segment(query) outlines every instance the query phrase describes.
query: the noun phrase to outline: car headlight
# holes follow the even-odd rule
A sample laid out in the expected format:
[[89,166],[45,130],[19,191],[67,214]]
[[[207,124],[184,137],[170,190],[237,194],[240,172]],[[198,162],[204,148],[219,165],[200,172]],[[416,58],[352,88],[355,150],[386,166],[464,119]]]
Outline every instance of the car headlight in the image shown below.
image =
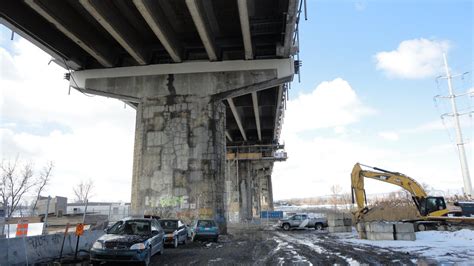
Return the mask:
[[92,247],[94,249],[103,249],[103,243],[98,241],[94,242],[94,243]]
[[139,243],[132,245],[130,248],[130,250],[144,250],[146,248],[144,243]]

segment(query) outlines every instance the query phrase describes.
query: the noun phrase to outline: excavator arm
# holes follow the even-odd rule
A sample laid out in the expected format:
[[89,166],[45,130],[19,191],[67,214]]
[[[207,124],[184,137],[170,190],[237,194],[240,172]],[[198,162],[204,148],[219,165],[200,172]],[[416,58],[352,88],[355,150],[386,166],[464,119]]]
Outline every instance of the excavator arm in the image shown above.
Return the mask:
[[[410,193],[420,214],[423,216],[429,215],[430,216],[436,215],[437,216],[442,216],[447,212],[444,198],[440,197],[429,197],[421,185],[413,179],[403,174],[356,163],[353,168],[351,175],[351,179],[353,200],[357,205],[357,210],[355,214],[357,220],[361,220],[368,211],[368,207],[366,205],[366,195],[364,187],[364,178],[369,178],[396,185],[402,188]],[[431,202],[428,203],[435,206],[427,209],[427,199]],[[362,166],[373,169],[371,170],[364,170],[360,167]]]

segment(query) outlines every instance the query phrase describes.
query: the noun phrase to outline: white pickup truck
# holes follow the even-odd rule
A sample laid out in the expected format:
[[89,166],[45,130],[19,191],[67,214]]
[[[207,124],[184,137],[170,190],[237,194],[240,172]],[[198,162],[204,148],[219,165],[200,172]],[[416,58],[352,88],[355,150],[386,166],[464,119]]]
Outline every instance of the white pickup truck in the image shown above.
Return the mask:
[[318,218],[312,217],[307,214],[295,214],[295,215],[282,219],[278,221],[278,226],[282,228],[287,231],[293,228],[314,228],[317,230],[323,230],[323,228],[328,226],[326,218]]

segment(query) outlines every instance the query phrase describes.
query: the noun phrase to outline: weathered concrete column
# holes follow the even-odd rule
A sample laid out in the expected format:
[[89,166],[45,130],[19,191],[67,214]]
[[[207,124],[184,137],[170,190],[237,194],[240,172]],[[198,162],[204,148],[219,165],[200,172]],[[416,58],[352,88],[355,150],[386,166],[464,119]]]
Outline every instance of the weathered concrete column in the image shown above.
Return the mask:
[[267,180],[268,198],[268,209],[270,210],[274,210],[273,195],[273,191],[271,175],[270,173],[268,176],[267,174]]
[[264,172],[259,176],[260,188],[260,211],[265,211],[269,210],[269,205],[268,198],[269,200],[268,193],[268,180],[265,172]]
[[231,223],[236,223],[240,222],[240,205],[241,207],[240,200],[241,197],[240,192],[239,173],[239,169],[238,164],[240,163],[236,160],[227,160],[226,163],[226,170],[226,202],[227,206],[226,208],[227,216],[227,221]]
[[269,210],[273,210],[273,203],[271,181],[271,170],[273,166],[273,162],[268,162],[244,160],[228,160],[226,163],[226,191],[227,195],[226,202],[226,209],[228,221],[234,223],[260,217],[260,211]]
[[[253,218],[257,218],[259,217],[260,207],[260,197],[259,176],[259,171],[254,168],[253,168],[250,176],[251,180],[252,201],[252,209],[251,207],[252,212],[252,216]],[[255,165],[255,163],[252,164]]]
[[[221,101],[272,87],[291,81],[294,73],[294,65],[291,58],[270,60],[234,60],[227,62],[188,62],[177,64],[165,64],[91,70],[75,71],[71,76],[70,85],[82,92],[120,99],[137,109],[136,132],[132,186],[132,213],[139,214],[147,213],[182,218],[188,221],[196,217],[205,217],[214,218],[225,232],[226,227],[224,194],[225,188],[225,108]],[[251,196],[249,182],[245,181],[247,197]],[[238,180],[235,187],[241,186]],[[251,207],[251,198],[247,202]]]
[[163,97],[147,98],[138,105],[137,112],[132,191],[132,211],[136,213],[144,213],[157,214],[163,217],[179,217],[189,221],[197,217],[206,218],[212,218],[221,224],[221,229],[225,231],[224,194],[225,154],[225,105],[220,102],[211,102],[209,97],[202,97],[187,95],[172,95]]

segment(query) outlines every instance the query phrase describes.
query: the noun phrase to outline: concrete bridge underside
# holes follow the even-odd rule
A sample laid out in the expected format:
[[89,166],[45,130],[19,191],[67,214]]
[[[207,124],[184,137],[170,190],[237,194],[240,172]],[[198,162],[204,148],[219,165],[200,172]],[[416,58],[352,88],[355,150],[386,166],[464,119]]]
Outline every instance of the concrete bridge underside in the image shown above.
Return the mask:
[[295,35],[301,2],[297,0],[114,0],[25,0],[23,1],[0,1],[0,22],[32,42],[51,55],[55,62],[67,69],[71,87],[82,92],[119,99],[137,110],[132,190],[132,209],[137,214],[152,213],[164,216],[177,216],[187,220],[199,217],[212,217],[221,224],[221,229],[225,231],[227,221],[236,222],[256,217],[260,211],[272,209],[272,195],[271,174],[274,162],[284,160],[287,155],[275,152],[282,149],[278,142],[282,121],[287,85],[293,78],[295,67],[292,57],[297,50]]

